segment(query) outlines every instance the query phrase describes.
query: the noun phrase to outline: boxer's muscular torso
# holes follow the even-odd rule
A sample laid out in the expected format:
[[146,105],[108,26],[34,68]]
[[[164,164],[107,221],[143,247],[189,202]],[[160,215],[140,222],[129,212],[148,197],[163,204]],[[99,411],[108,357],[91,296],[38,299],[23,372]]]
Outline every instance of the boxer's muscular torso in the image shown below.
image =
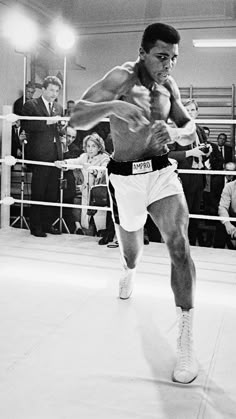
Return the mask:
[[[150,134],[151,127],[155,120],[162,120],[167,121],[171,108],[171,98],[172,94],[171,85],[168,81],[163,85],[159,85],[155,84],[154,90],[150,90],[151,100],[151,117],[149,114],[150,125],[143,127],[140,131],[134,132],[130,131],[126,122],[118,118],[114,115],[110,116],[111,133],[112,135],[114,146],[114,154],[113,156],[117,161],[132,160],[154,156],[161,155],[168,151],[168,146],[158,143],[157,139],[151,137]],[[125,72],[127,70],[127,79],[122,88],[120,99],[131,103],[135,103],[132,97],[132,88],[136,85],[144,85],[145,87],[150,89],[150,84],[153,83],[142,65],[138,62],[128,63],[123,66]]]

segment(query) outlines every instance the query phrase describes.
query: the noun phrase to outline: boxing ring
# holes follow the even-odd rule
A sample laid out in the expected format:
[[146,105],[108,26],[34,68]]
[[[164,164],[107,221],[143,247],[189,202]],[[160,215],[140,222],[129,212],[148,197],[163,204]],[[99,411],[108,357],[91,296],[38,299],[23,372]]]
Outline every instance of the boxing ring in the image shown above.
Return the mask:
[[[1,215],[2,227],[0,231],[1,254],[0,307],[1,328],[0,385],[0,416],[5,419],[99,419],[232,419],[236,417],[235,359],[236,347],[235,331],[236,311],[236,259],[234,250],[192,247],[191,251],[197,270],[196,310],[194,325],[195,344],[200,366],[199,376],[192,384],[184,385],[171,382],[171,375],[175,363],[177,330],[174,302],[170,284],[170,261],[165,244],[151,242],[145,249],[138,269],[135,289],[131,299],[124,302],[118,298],[118,283],[121,271],[118,247],[109,249],[105,246],[97,246],[98,237],[63,234],[59,236],[48,235],[46,239],[37,238],[24,229],[17,229],[9,226],[9,208],[15,201],[11,198],[6,179],[10,172],[10,165],[14,162],[8,150],[2,154],[2,176]],[[3,124],[10,125],[10,117],[5,117]]]

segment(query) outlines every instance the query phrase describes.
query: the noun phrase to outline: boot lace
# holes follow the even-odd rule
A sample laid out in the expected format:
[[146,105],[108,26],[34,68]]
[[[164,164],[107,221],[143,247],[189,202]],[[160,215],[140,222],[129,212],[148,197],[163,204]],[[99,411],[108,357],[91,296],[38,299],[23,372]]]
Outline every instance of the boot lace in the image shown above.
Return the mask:
[[179,357],[178,358],[178,368],[179,368],[184,370],[189,368],[193,361],[192,337],[191,328],[191,320],[189,315],[187,312],[183,312],[182,315],[182,319],[180,320],[179,331],[179,336],[177,340],[177,345]]

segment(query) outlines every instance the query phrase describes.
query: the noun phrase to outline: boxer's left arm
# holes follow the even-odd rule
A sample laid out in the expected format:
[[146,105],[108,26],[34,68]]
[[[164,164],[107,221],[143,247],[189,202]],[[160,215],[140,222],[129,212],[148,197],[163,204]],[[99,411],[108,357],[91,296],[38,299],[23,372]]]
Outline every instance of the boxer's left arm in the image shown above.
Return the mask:
[[195,124],[193,120],[189,119],[180,127],[176,126],[177,127],[172,127],[168,125],[165,121],[161,120],[157,120],[152,126],[150,134],[153,139],[155,136],[159,144],[170,144],[176,142],[182,146],[186,146],[196,141],[196,135]]
[[164,85],[168,89],[170,93],[171,109],[170,108],[169,118],[174,122],[173,126],[168,125],[164,120],[156,120],[152,126],[150,134],[152,138],[155,136],[159,144],[166,144],[177,143],[182,146],[186,146],[192,143],[197,140],[196,127],[194,121],[190,117],[187,111],[183,105],[181,101],[179,90],[174,80],[169,76],[168,83]]
[[171,96],[171,106],[169,118],[175,123],[176,127],[169,127],[169,133],[171,142],[176,142],[183,146],[189,145],[194,142],[197,138],[196,127],[194,121],[190,117],[187,111],[182,103],[179,89],[174,79],[169,75],[168,82],[168,88],[170,92]]

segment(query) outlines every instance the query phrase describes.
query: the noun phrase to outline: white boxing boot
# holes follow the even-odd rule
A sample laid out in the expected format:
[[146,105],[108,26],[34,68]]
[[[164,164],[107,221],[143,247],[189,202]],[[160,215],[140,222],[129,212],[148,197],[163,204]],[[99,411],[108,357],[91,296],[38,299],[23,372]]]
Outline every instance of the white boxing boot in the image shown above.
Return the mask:
[[119,298],[122,299],[129,299],[132,293],[134,284],[134,280],[136,269],[137,268],[131,269],[124,267],[124,272],[122,277],[119,282]]
[[185,384],[191,383],[197,376],[199,367],[194,351],[193,346],[193,338],[192,334],[193,320],[193,309],[185,311],[180,307],[176,307],[179,327],[179,335],[177,341],[177,363],[173,373],[173,381]]

